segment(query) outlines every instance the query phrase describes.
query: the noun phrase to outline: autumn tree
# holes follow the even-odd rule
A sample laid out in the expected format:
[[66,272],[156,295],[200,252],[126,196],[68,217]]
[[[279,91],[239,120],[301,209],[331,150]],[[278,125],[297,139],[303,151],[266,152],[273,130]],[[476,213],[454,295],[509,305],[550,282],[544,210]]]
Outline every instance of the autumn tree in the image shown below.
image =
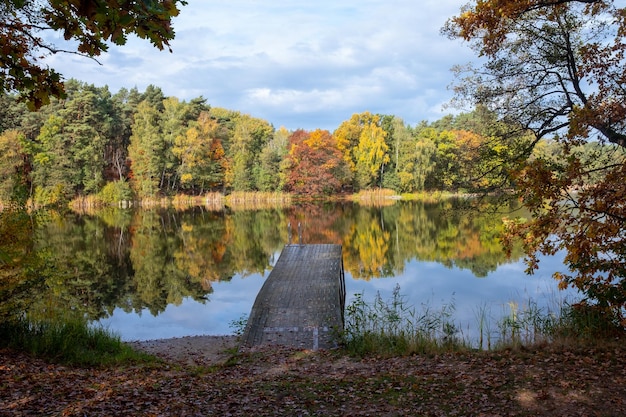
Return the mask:
[[296,130],[289,138],[290,149],[286,161],[288,172],[285,188],[297,194],[312,195],[327,195],[340,191],[343,179],[349,174],[344,160],[342,160],[341,153],[337,147],[335,139],[328,131],[318,129],[310,133],[303,130]]
[[472,154],[471,158],[465,157],[466,165],[465,172],[466,182],[465,187],[471,190],[496,191],[512,189],[513,183],[509,173],[516,168],[519,161],[519,155],[524,155],[532,145],[536,138],[529,130],[519,130],[519,124],[508,119],[499,120],[498,114],[483,105],[478,105],[471,113],[463,113],[455,117],[453,130],[470,132],[470,137],[465,134],[465,138],[472,140],[461,145],[464,153]]
[[474,191],[485,188],[488,184],[488,178],[484,176],[480,175],[481,155],[481,151],[486,141],[480,134],[466,130],[457,130],[452,132],[454,134],[458,149],[459,186],[463,187],[471,191]]
[[364,124],[368,122],[373,116],[368,111],[361,114],[353,114],[349,120],[342,122],[338,128],[334,131],[333,135],[336,139],[337,143],[337,147],[342,153],[343,158],[353,173],[356,169],[356,162],[353,153],[353,149],[357,146],[362,129]]
[[[483,104],[520,130],[532,132],[534,139],[518,156],[522,164],[514,173],[520,196],[534,216],[529,222],[511,222],[511,231],[524,238],[530,272],[537,267],[537,253],[552,254],[564,249],[569,273],[557,275],[562,287],[574,286],[600,305],[612,309],[619,317],[626,304],[626,242],[623,231],[626,218],[626,165],[623,154],[626,143],[626,41],[626,8],[613,1],[589,0],[550,1],[540,0],[513,1],[489,0],[475,2],[463,9],[460,15],[449,20],[444,30],[449,36],[466,40],[483,59],[481,68],[461,67],[456,70],[462,78],[455,88],[458,99]],[[558,162],[539,157],[522,163],[543,137],[551,137],[562,144],[562,157]],[[596,160],[593,165],[585,164],[577,150],[578,145],[595,140],[614,150],[603,154],[612,156]]]
[[385,165],[391,160],[388,154],[387,134],[381,126],[381,116],[372,114],[368,112],[354,114],[348,121],[344,121],[335,131],[333,135],[336,139],[338,148],[341,152],[353,175],[357,188],[366,188],[374,186],[379,186]]
[[[114,0],[100,1],[81,1],[73,0],[61,1],[5,0],[0,3],[0,52],[0,92],[20,92],[22,98],[33,110],[49,102],[50,97],[64,97],[64,86],[61,75],[46,65],[44,61],[46,56],[61,53],[75,54],[93,58],[108,50],[111,44],[124,45],[130,33],[150,41],[157,49],[169,48],[169,43],[175,36],[170,20],[179,14],[179,5],[186,5],[185,0],[149,0],[134,2]],[[46,39],[44,35],[49,30],[61,32],[68,43],[67,49],[61,48]]]
[[380,186],[380,182],[385,166],[390,160],[388,153],[388,146],[385,140],[386,134],[383,129],[374,123],[370,123],[364,127],[359,137],[359,142],[356,148],[353,152],[356,158],[356,168],[358,184],[362,189]]

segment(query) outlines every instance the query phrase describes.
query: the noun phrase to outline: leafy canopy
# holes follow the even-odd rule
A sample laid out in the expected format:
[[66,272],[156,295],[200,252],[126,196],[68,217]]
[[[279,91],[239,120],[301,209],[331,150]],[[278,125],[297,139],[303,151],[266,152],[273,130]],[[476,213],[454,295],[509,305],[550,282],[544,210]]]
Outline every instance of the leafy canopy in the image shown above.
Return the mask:
[[[108,50],[109,42],[118,45],[124,45],[130,33],[149,41],[160,50],[167,48],[171,50],[169,43],[174,37],[174,31],[171,25],[171,19],[179,14],[178,6],[187,4],[185,0],[144,0],[140,1],[118,0],[95,0],[91,1],[71,0],[49,0],[45,1],[31,0],[0,0],[0,85],[0,93],[9,92],[19,92],[31,109],[37,109],[48,103],[51,96],[61,97],[65,94],[61,74],[45,65],[44,60],[46,56],[59,53],[71,53],[93,58]],[[73,40],[77,42],[76,50],[59,49],[43,35],[50,30],[62,32],[65,40]]]
[[626,7],[617,7],[613,1],[585,0],[526,0],[522,1],[502,0],[477,1],[475,5],[464,8],[460,15],[449,20],[443,30],[448,36],[467,40],[478,54],[486,59],[482,68],[456,67],[459,76],[469,75],[456,85],[457,98],[490,105],[491,109],[535,132],[538,138],[557,133],[565,135],[571,140],[585,139],[597,134],[620,146],[626,146],[625,122],[626,112],[626,64]]
[[[626,10],[621,2],[593,0],[479,0],[463,8],[460,15],[449,20],[443,30],[449,37],[465,39],[483,59],[480,67],[457,67],[457,73],[461,79],[455,88],[458,100],[487,106],[521,131],[532,132],[534,138],[529,146],[517,155],[518,167],[511,171],[521,198],[534,216],[529,222],[512,221],[509,225],[511,234],[523,237],[530,272],[537,267],[537,253],[552,254],[564,249],[569,272],[556,274],[563,288],[570,285],[579,289],[590,299],[621,317],[626,306],[626,180]],[[560,147],[560,158],[554,159],[533,150],[542,138],[554,139]],[[599,145],[594,158],[586,158],[580,150],[584,143]]]

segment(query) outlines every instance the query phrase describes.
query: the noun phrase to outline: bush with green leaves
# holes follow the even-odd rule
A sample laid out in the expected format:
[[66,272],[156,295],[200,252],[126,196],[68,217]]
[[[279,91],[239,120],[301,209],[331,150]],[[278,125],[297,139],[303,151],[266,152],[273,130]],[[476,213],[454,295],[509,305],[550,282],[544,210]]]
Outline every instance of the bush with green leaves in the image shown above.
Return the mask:
[[133,194],[130,185],[126,181],[121,180],[112,182],[107,183],[98,194],[98,198],[104,203],[110,204],[114,204],[123,201],[127,201],[132,200]]

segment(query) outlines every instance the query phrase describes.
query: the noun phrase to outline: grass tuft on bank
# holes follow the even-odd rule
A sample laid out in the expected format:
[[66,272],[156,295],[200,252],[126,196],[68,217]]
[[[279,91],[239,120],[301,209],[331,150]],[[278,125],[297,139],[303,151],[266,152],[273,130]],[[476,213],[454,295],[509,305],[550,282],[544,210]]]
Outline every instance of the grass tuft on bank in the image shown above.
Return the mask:
[[408,303],[397,285],[389,300],[383,300],[379,293],[371,304],[365,301],[362,294],[355,294],[355,299],[346,307],[344,329],[339,336],[341,343],[348,354],[359,357],[374,356],[390,357],[417,354],[433,355],[453,352],[492,351],[529,348],[551,344],[559,346],[582,346],[611,344],[626,339],[626,331],[621,317],[617,317],[608,309],[583,302],[562,305],[557,309],[542,309],[530,300],[523,308],[511,302],[509,314],[494,320],[484,308],[477,316],[479,333],[477,341],[464,336],[461,329],[454,321],[454,301],[436,310],[425,304],[420,312]]
[[458,330],[453,321],[454,306],[452,302],[436,311],[424,306],[423,310],[418,312],[413,306],[407,304],[405,297],[400,292],[398,284],[394,289],[390,300],[383,300],[379,293],[372,303],[367,303],[363,298],[363,294],[355,294],[355,298],[346,308],[344,329],[340,336],[343,345],[349,354],[361,357],[366,356],[393,356],[415,354],[431,354],[447,351],[469,350],[469,346],[462,338],[458,337]]
[[150,363],[158,361],[155,357],[135,350],[121,341],[120,337],[102,328],[89,326],[86,322],[80,320],[50,321],[32,321],[25,319],[0,322],[0,347],[13,349],[68,365],[83,366],[105,366],[144,363]]

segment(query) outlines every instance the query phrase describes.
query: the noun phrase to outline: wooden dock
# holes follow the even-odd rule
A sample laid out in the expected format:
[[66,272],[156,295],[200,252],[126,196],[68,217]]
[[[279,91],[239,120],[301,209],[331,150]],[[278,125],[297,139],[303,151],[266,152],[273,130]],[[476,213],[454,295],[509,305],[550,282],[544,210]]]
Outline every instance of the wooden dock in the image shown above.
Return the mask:
[[256,297],[242,337],[241,347],[249,347],[271,344],[310,349],[331,348],[337,345],[336,332],[343,329],[343,317],[345,302],[345,280],[343,268],[341,245],[323,244],[304,245],[300,244],[290,244],[285,246],[276,264]]

